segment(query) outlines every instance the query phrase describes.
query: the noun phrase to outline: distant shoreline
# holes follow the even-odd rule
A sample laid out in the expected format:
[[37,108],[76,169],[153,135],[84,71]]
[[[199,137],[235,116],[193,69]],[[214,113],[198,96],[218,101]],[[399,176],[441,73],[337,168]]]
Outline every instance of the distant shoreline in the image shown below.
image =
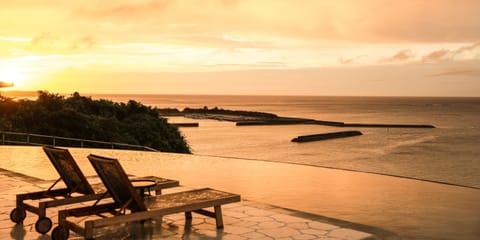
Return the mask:
[[[350,123],[301,118],[283,117],[270,113],[249,111],[227,110],[215,107],[211,109],[205,108],[186,108],[181,111],[176,108],[157,108],[161,116],[182,116],[194,119],[211,119],[221,121],[228,121],[235,122],[237,126],[277,125],[298,124],[309,124],[330,126],[339,127],[358,127],[381,128],[435,128],[435,126],[428,124],[379,123]],[[2,91],[0,94],[9,97],[23,97],[30,98],[38,96],[38,91],[21,91],[15,90],[13,91]],[[164,94],[88,94],[88,95],[101,98],[107,96],[123,96],[166,95]],[[211,96],[209,95],[199,95],[202,96]],[[417,98],[415,97],[405,97],[408,98]],[[313,96],[304,96],[308,98]],[[369,98],[377,98],[375,97],[366,97]],[[291,96],[283,96],[287,98]],[[466,99],[470,97],[462,97]]]

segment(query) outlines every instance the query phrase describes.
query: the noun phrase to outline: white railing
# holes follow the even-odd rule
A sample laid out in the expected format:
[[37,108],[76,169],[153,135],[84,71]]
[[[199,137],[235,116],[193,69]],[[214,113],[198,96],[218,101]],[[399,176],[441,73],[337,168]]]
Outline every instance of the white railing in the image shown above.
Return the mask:
[[15,132],[11,132],[1,131],[1,145],[25,145],[48,146],[59,146],[70,147],[93,148],[100,148],[123,149],[139,150],[154,151],[159,151],[155,149],[145,146],[113,142],[90,140],[83,139],[62,137],[27,133]]

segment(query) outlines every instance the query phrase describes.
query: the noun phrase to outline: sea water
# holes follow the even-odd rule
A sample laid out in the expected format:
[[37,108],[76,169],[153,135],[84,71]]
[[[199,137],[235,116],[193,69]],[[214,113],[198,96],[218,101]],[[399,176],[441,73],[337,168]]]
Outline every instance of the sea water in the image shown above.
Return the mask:
[[[175,117],[169,118],[169,122],[199,122],[199,128],[179,128],[195,154],[269,161],[285,162],[398,176],[478,188],[480,187],[480,98],[436,98],[414,97],[318,97],[296,96],[213,96],[191,95],[93,95],[94,98],[101,98],[124,102],[132,99],[147,105],[163,108],[186,108],[217,107],[227,109],[267,112],[286,117],[297,117],[351,123],[414,124],[431,124],[437,127],[432,129],[406,128],[369,128],[361,127],[343,128],[313,125],[253,126],[236,126],[231,122],[220,122],[212,120],[198,120]],[[290,140],[300,135],[324,133],[346,130],[360,130],[364,135],[354,137],[306,143],[295,143]]]

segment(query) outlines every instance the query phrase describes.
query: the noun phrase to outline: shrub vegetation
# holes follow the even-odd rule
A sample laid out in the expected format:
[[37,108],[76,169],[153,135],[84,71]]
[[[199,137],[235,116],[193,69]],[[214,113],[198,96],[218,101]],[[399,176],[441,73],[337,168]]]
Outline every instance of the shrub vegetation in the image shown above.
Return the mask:
[[103,99],[95,100],[90,97],[81,96],[77,91],[69,97],[40,91],[37,100],[33,101],[27,99],[15,100],[0,95],[0,130],[49,135],[64,137],[113,142],[147,146],[161,151],[185,153],[190,153],[188,145],[176,127],[168,123],[166,119],[159,116],[158,110],[130,99],[127,103],[118,103]]

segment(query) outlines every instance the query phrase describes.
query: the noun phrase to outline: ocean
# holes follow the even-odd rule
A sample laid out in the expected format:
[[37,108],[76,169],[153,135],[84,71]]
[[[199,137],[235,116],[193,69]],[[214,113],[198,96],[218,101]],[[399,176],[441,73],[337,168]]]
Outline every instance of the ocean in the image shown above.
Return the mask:
[[[389,97],[327,97],[305,96],[216,96],[194,95],[92,95],[92,97],[124,102],[133,99],[147,105],[162,108],[204,107],[267,112],[286,117],[297,117],[349,123],[414,124],[431,124],[437,127],[432,129],[404,128],[371,128],[361,127],[343,128],[314,125],[250,126],[236,126],[231,122],[221,122],[213,120],[199,120],[180,117],[170,117],[169,122],[199,122],[199,128],[179,128],[196,155],[218,156],[267,161],[284,162],[396,176],[463,186],[473,188],[480,188],[480,98]],[[324,133],[345,130],[360,130],[364,135],[354,137],[305,143],[295,143],[290,140],[300,135]]]

